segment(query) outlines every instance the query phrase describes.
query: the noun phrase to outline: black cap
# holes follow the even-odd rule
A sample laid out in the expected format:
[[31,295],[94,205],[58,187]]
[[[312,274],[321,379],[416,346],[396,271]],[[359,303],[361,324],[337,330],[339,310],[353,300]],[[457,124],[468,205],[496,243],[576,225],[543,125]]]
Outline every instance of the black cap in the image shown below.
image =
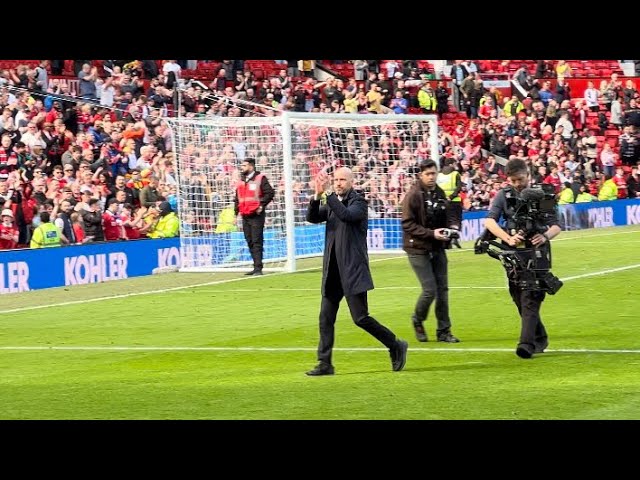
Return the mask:
[[254,166],[255,166],[255,159],[253,158],[247,158],[243,161],[251,164]]

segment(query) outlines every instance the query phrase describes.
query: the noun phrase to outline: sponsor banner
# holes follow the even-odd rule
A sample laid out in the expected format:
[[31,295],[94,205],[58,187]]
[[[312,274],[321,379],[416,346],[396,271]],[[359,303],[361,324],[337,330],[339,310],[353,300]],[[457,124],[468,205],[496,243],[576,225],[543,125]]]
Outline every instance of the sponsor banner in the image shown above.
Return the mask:
[[509,89],[511,88],[511,84],[510,80],[483,80],[483,86],[486,88],[494,87],[502,89]]
[[640,200],[634,199],[621,200],[563,205],[558,206],[558,214],[561,227],[565,230],[575,230],[591,228],[601,228],[615,226],[632,225],[636,225],[640,224]]
[[[14,293],[46,288],[104,282],[152,274],[156,269],[203,266],[252,261],[242,232],[229,233],[196,238],[185,237],[181,248],[179,238],[90,244],[80,246],[0,251],[0,294]],[[609,202],[598,202],[558,206],[558,216],[563,230],[570,230],[628,225],[640,225],[640,200],[617,200]],[[371,219],[368,225],[368,245],[371,250],[402,249],[402,231],[400,219]],[[300,226],[295,228],[297,256],[319,255],[323,252],[325,226],[321,224]],[[264,234],[265,240],[265,260],[276,258],[286,258],[287,238],[282,232],[267,229]],[[486,211],[464,213],[460,238],[464,241],[474,241],[482,232]]]
[[[251,265],[252,260],[243,231],[237,231],[206,236],[192,237],[182,237],[182,266],[186,268],[230,264],[242,264]],[[322,254],[324,246],[324,236],[325,228],[324,224],[314,225],[307,224],[302,226],[295,227],[294,233],[296,240],[296,256],[306,256]],[[280,229],[276,230],[266,227],[264,231],[264,262],[275,259],[284,260],[287,256],[287,234]]]
[[[400,219],[395,218],[393,219],[375,219],[369,220],[368,235],[368,246],[370,250],[402,249],[402,228]],[[486,211],[464,212],[460,235],[462,241],[474,240],[481,234],[484,227],[484,218],[488,215]]]
[[[558,205],[558,216],[560,224],[563,230],[571,230],[597,228],[628,225],[640,225],[640,199],[628,199],[603,202],[598,202],[564,205]],[[402,249],[402,232],[400,219],[376,219],[369,221],[368,243],[370,250]],[[484,220],[489,212],[486,211],[464,212],[460,233],[462,241],[473,241],[477,239],[484,229]]]
[[[53,76],[49,75],[48,80],[48,88],[55,88],[56,85],[65,85],[69,86],[69,92],[72,97],[75,97],[79,92],[79,79],[75,78],[76,79],[63,76]],[[61,95],[57,95],[58,97],[63,98],[74,101],[77,99],[66,97]]]
[[0,252],[0,294],[14,293],[46,288],[93,283],[98,283],[151,274],[155,268],[179,266],[180,255],[178,238],[158,240],[145,240],[89,244],[79,246],[16,250]]

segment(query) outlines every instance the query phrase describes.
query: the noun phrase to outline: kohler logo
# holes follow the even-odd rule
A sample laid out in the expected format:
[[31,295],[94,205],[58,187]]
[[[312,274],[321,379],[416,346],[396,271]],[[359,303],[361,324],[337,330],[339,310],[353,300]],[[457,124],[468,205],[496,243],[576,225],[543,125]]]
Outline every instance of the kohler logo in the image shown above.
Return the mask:
[[606,227],[615,226],[613,219],[613,207],[603,207],[601,208],[591,208],[588,210],[589,226],[593,228],[602,228]]
[[127,278],[127,266],[128,262],[126,253],[121,252],[116,252],[107,254],[83,255],[64,258],[65,285],[70,285],[96,283]]
[[8,262],[6,263],[0,263],[0,294],[13,293],[28,291],[30,290],[29,283],[29,265],[25,262]]
[[626,208],[627,225],[635,225],[640,224],[640,205],[628,205]]

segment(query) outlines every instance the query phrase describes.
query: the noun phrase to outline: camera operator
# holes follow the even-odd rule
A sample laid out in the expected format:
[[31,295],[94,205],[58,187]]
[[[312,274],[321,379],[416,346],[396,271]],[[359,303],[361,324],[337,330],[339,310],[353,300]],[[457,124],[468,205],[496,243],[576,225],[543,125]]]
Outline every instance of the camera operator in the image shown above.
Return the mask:
[[421,162],[418,179],[405,196],[402,206],[403,248],[408,255],[409,262],[421,285],[422,291],[417,301],[412,318],[415,334],[418,341],[425,343],[428,339],[423,323],[427,317],[431,304],[436,301],[435,312],[437,323],[437,341],[451,343],[456,343],[460,341],[452,334],[448,300],[448,270],[445,249],[449,247],[450,241],[458,232],[454,230],[449,230],[450,220],[450,211],[447,207],[447,197],[443,190],[436,184],[437,168],[436,163],[431,159]]
[[[539,249],[550,254],[550,248],[549,241],[560,233],[560,228],[555,210],[544,217],[546,231],[533,233],[513,229],[513,222],[514,212],[509,199],[518,198],[523,190],[529,186],[530,180],[529,170],[524,160],[518,159],[512,159],[507,163],[505,172],[511,185],[502,189],[496,194],[485,223],[486,229],[504,243],[515,248],[517,253],[522,247],[522,255]],[[546,294],[543,289],[533,289],[523,288],[510,275],[509,280],[509,290],[513,301],[517,306],[521,319],[521,331],[519,343],[515,353],[522,358],[531,358],[534,353],[543,353],[548,344],[547,333],[540,317],[540,309]],[[507,229],[501,228],[497,223],[502,216],[506,221]],[[536,276],[544,274],[536,271]]]

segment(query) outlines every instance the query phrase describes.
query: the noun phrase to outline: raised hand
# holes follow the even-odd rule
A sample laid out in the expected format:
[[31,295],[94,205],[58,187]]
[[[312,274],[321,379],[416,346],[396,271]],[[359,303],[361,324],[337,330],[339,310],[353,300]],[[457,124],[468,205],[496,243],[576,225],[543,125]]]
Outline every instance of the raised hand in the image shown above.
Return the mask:
[[320,171],[316,177],[315,182],[315,191],[316,195],[320,196],[321,195],[325,192],[327,183],[328,183],[328,175],[326,172]]

